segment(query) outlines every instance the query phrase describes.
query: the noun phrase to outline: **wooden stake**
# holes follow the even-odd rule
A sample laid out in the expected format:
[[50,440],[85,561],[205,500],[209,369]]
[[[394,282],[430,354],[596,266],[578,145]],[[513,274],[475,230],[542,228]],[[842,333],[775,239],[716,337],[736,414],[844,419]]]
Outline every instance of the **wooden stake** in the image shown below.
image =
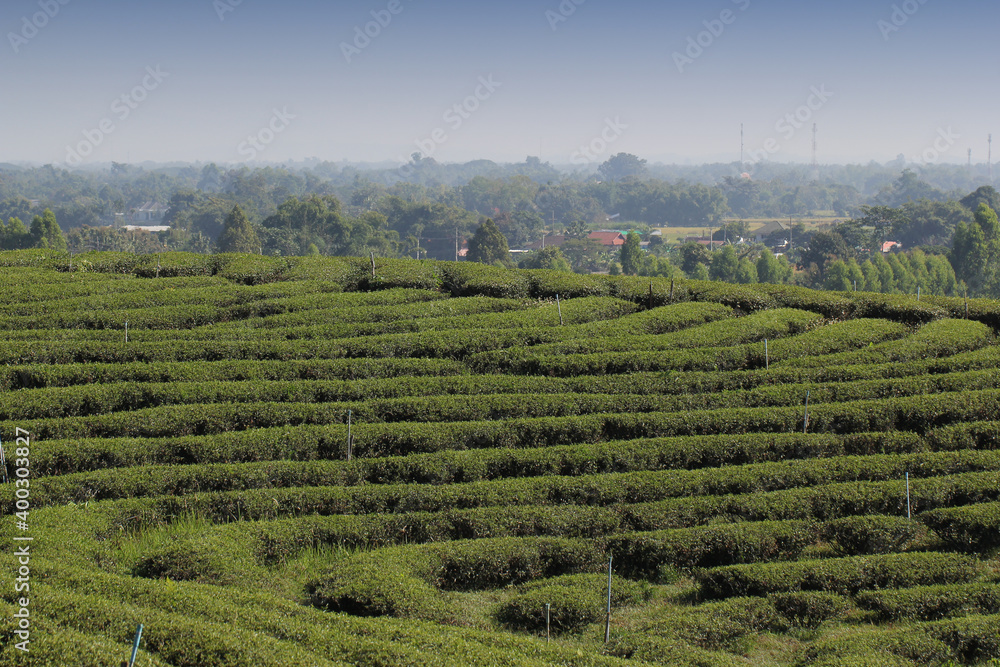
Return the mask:
[[769,370],[769,350],[768,339],[765,339],[765,366],[766,370]]
[[559,314],[560,326],[564,326],[563,316],[561,310],[561,304],[560,299],[558,294],[556,294],[557,304],[557,306]]
[[546,629],[546,633],[547,643],[551,642],[550,641],[550,604],[546,602],[545,607]]
[[803,431],[804,435],[807,432],[809,419],[808,412],[808,405],[809,401],[810,391],[807,390],[805,401],[805,407],[804,418]]
[[348,425],[347,448],[347,461],[351,461],[353,454],[353,447],[352,424],[352,412],[350,409],[348,412]]
[[610,642],[611,607],[612,583],[612,558],[609,556],[608,575],[608,584],[607,607],[605,635],[605,643]]
[[370,254],[371,262],[371,266],[372,278],[374,279],[376,276],[376,270],[374,253],[373,250]]
[[2,472],[3,478],[3,483],[5,484],[9,482],[6,469],[5,454],[3,449],[2,442],[0,442],[0,472]]
[[906,482],[907,504],[907,515],[908,519],[911,519],[911,506],[910,495],[909,474],[910,473],[906,472]]
[[673,302],[674,296],[674,289],[675,283],[673,278],[671,279],[670,294],[670,301]]

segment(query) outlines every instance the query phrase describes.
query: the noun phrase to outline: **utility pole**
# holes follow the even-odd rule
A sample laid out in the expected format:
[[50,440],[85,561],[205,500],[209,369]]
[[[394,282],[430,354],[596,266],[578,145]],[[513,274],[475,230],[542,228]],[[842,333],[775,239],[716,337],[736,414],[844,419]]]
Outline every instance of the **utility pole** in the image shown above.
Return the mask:
[[459,249],[458,232],[458,228],[456,228],[455,235],[455,262],[459,262]]
[[812,144],[812,172],[813,180],[817,181],[819,180],[818,159],[818,139],[817,141],[818,133],[817,124],[814,122],[812,130],[813,135]]

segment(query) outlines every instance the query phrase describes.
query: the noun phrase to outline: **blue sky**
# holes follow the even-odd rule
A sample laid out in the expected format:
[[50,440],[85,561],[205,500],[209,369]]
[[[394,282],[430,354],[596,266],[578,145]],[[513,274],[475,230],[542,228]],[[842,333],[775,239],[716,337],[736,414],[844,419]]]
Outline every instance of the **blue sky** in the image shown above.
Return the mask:
[[480,158],[521,162],[528,154],[556,164],[599,162],[622,150],[658,162],[736,161],[743,123],[748,160],[809,161],[813,123],[817,124],[821,162],[889,161],[901,153],[913,161],[966,162],[969,147],[975,162],[986,162],[986,136],[996,129],[999,4],[993,0],[824,1],[726,0],[657,3],[628,0],[518,0],[490,3],[393,0],[323,3],[312,0],[183,0],[149,3],[120,0],[7,0],[0,8],[0,84],[4,93],[0,160],[48,163],[168,161],[273,162],[311,158],[360,161],[401,160],[418,150],[446,163]]

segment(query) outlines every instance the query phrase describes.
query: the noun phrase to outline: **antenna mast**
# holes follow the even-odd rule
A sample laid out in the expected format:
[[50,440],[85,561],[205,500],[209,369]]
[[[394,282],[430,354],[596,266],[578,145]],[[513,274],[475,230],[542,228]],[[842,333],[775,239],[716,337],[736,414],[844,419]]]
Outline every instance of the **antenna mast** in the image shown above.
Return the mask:
[[744,125],[745,124],[741,123],[741,143],[740,156],[741,174],[745,172],[744,151]]
[[988,160],[989,178],[991,185],[993,182],[993,172],[991,156],[992,140],[992,134],[988,134]]

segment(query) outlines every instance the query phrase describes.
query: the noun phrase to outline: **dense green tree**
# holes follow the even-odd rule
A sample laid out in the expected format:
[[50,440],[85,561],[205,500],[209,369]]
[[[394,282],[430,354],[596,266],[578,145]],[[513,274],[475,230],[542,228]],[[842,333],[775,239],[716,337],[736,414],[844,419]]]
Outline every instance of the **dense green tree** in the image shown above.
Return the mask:
[[999,291],[997,275],[1000,258],[1000,223],[995,212],[983,203],[978,206],[972,223],[959,223],[956,227],[949,259],[958,279],[965,283],[971,295],[978,296],[997,296]]
[[861,291],[878,292],[882,292],[881,280],[877,269],[871,260],[865,260],[860,266],[863,276],[863,282],[858,282],[858,289]]
[[806,250],[801,253],[800,259],[802,264],[809,273],[813,284],[822,284],[828,264],[837,260],[846,260],[854,257],[854,251],[849,248],[844,238],[834,230],[817,232],[811,239]]
[[218,252],[255,253],[260,251],[260,242],[259,237],[239,205],[235,205],[225,221],[223,230],[217,242]]
[[977,211],[980,205],[984,204],[995,211],[1000,211],[1000,193],[993,186],[987,185],[983,185],[959,201],[961,205],[974,212]]
[[[31,233],[19,217],[11,217],[3,227],[2,232],[2,248],[6,250],[21,249],[31,247],[32,243]],[[2,219],[0,219],[0,224],[2,224]]]
[[923,199],[913,202],[907,202],[902,207],[905,222],[897,223],[892,230],[893,240],[901,242],[906,250],[922,245],[946,245],[950,243],[958,223],[971,221],[972,217],[967,209],[955,201],[937,202]]
[[27,199],[23,197],[14,197],[0,201],[0,222],[6,219],[17,218],[22,221],[32,219],[32,203]]
[[523,260],[519,263],[519,267],[523,269],[544,269],[571,272],[572,268],[569,261],[564,255],[559,247],[547,247],[531,253]]
[[756,264],[746,257],[739,258],[737,269],[735,275],[735,282],[741,284],[753,284],[758,282],[758,276]]
[[625,244],[621,248],[619,260],[622,268],[622,272],[626,275],[636,275],[639,271],[642,258],[641,240],[638,234],[630,231],[627,235]]
[[609,181],[619,181],[629,177],[635,177],[642,176],[646,171],[646,167],[647,161],[629,153],[620,153],[613,156],[599,166],[598,171],[602,178]]
[[706,264],[697,264],[692,273],[687,274],[688,278],[695,280],[704,280],[706,281],[711,279],[709,268]]
[[487,218],[479,227],[468,243],[468,260],[486,264],[496,264],[508,267],[513,266],[510,256],[507,240],[496,225],[492,219]]
[[739,261],[733,245],[727,244],[722,249],[715,252],[712,259],[709,271],[710,279],[725,282],[735,282]]
[[932,201],[942,201],[947,197],[943,191],[932,186],[911,170],[905,169],[896,181],[882,189],[875,198],[877,204],[893,207],[897,207],[908,202],[924,199]]
[[898,292],[905,294],[915,294],[917,290],[917,283],[915,278],[907,263],[900,260],[899,256],[894,253],[890,253],[886,260],[891,268],[895,285]]
[[681,247],[679,251],[681,261],[680,268],[687,276],[692,277],[697,270],[697,266],[706,266],[711,262],[712,258],[710,251],[704,245],[694,242],[688,242]]
[[67,242],[57,222],[55,214],[49,209],[45,209],[41,216],[35,216],[31,225],[30,234],[34,247],[45,248],[63,251],[67,250]]
[[592,273],[604,270],[608,265],[607,251],[604,245],[594,239],[585,238],[581,239],[567,239],[561,247],[563,254],[570,262],[574,272],[579,273]]
[[[264,246],[268,253],[298,256],[308,254],[309,245],[315,245],[321,254],[332,255],[344,255],[361,253],[355,246],[354,229],[356,221],[344,216],[338,199],[331,196],[322,197],[314,196],[307,198],[290,198],[281,204],[275,213],[263,220]],[[375,226],[385,229],[385,217],[374,212]],[[372,215],[371,211],[362,215]]]
[[846,263],[848,270],[848,278],[851,290],[864,290],[865,286],[865,276],[857,260],[853,259],[853,258]]
[[225,221],[235,202],[223,196],[209,195],[193,190],[183,190],[174,194],[170,199],[163,223],[173,228],[194,235],[201,235],[212,241],[216,240],[222,232]]
[[823,288],[828,290],[843,291],[848,291],[852,289],[852,284],[847,263],[840,259],[836,259],[829,264],[825,272],[823,283]]
[[877,289],[874,284],[869,285],[871,290],[883,293],[895,293],[897,290],[897,285],[892,268],[882,253],[878,253],[873,257],[871,261],[877,273],[878,281]]
[[565,229],[565,237],[572,239],[585,239],[590,233],[590,226],[583,220],[578,218],[572,221]]
[[793,271],[791,266],[783,255],[779,258],[774,255],[770,250],[764,248],[761,252],[756,264],[758,281],[762,283],[780,284],[787,283],[791,277]]

